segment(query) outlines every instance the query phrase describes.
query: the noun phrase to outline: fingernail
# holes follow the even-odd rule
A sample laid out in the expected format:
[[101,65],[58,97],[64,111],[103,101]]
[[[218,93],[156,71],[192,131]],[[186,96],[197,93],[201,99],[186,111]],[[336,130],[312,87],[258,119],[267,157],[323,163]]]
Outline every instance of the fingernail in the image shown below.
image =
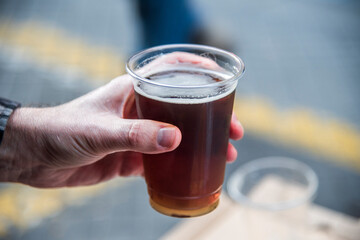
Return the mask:
[[158,144],[163,147],[168,148],[172,147],[175,138],[176,132],[175,128],[174,128],[164,127],[166,128],[162,128],[158,131],[157,140]]

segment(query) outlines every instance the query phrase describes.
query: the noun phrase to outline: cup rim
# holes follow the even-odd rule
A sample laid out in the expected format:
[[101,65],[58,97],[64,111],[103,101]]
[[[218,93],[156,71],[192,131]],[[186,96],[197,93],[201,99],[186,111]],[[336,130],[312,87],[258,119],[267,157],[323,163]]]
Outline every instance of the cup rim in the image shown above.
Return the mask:
[[[243,165],[236,170],[230,177],[227,183],[227,191],[231,199],[235,201],[257,209],[261,209],[271,211],[277,211],[284,210],[296,207],[306,202],[311,201],[315,198],[318,187],[318,178],[316,174],[313,169],[306,164],[291,158],[274,156],[272,157],[268,157],[256,159],[249,162]],[[244,183],[244,176],[252,172],[269,168],[281,168],[298,171],[302,173],[309,183],[306,189],[306,192],[303,197],[277,203],[261,203],[255,202],[245,195],[239,190],[239,186]]]
[[[244,63],[241,58],[234,54],[225,50],[210,46],[203,45],[197,44],[167,44],[165,45],[161,45],[149,48],[141,51],[135,54],[127,60],[126,66],[126,70],[129,75],[138,80],[150,84],[157,86],[164,87],[182,89],[189,89],[208,88],[221,86],[227,83],[236,81],[242,77],[245,71],[245,67]],[[155,51],[172,49],[173,48],[181,48],[196,49],[200,50],[216,52],[220,54],[223,54],[228,56],[238,63],[239,67],[238,72],[232,77],[220,82],[216,82],[208,84],[200,85],[181,86],[177,85],[158,83],[155,81],[150,80],[135,73],[132,68],[131,65],[142,56],[145,54]]]

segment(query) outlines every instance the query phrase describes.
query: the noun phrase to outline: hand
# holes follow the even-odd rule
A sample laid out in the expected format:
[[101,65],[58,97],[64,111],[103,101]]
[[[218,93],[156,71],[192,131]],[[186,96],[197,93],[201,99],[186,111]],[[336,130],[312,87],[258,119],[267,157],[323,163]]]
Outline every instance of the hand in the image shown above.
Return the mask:
[[[113,80],[108,84],[90,93],[63,105],[49,108],[22,108],[15,110],[9,120],[3,141],[0,148],[0,181],[18,182],[37,187],[55,187],[89,185],[98,183],[119,176],[139,175],[143,174],[142,153],[148,153],[155,154],[174,150],[179,144],[181,140],[181,133],[178,128],[170,124],[148,120],[138,120],[136,112],[132,83],[129,75],[124,75]],[[243,135],[243,129],[234,115],[231,122],[230,137],[234,139],[240,139]],[[229,162],[235,160],[237,153],[235,148],[229,143],[227,158]]]

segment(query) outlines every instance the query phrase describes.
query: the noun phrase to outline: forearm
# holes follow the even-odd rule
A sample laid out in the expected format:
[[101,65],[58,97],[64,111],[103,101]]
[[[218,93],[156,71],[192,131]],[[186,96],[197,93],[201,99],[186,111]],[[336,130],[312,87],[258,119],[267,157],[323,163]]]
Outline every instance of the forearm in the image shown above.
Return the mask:
[[21,177],[24,173],[28,172],[36,165],[36,161],[31,161],[37,158],[38,153],[33,146],[38,140],[35,135],[36,133],[36,124],[32,124],[36,122],[35,117],[39,111],[38,109],[24,108],[18,108],[13,112],[8,121],[0,148],[0,182],[18,182]]

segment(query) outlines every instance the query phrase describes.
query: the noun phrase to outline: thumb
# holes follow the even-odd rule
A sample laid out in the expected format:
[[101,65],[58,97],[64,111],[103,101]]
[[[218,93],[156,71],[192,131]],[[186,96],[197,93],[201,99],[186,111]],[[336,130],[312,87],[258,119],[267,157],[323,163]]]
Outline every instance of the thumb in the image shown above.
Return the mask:
[[179,129],[175,126],[170,124],[149,120],[137,120],[121,119],[117,129],[114,131],[114,135],[112,137],[113,147],[115,151],[132,151],[144,153],[161,153],[171,151],[175,149],[180,144],[181,138],[181,133]]

